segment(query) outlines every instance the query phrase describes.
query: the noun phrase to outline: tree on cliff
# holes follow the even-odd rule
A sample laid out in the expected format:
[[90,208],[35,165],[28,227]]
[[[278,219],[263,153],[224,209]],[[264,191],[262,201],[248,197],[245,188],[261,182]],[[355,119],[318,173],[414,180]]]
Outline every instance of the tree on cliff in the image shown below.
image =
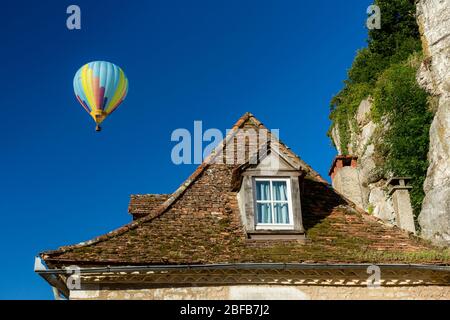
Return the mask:
[[332,122],[329,133],[330,138],[333,127],[338,134],[340,143],[339,148],[343,154],[349,154],[348,145],[352,143],[351,138],[357,129],[356,120],[356,112],[361,101],[370,95],[373,99],[372,114],[372,121],[382,126],[382,119],[388,120],[389,128],[385,130],[380,140],[375,145],[376,158],[382,159],[382,163],[378,163],[380,172],[386,177],[390,175],[407,175],[413,177],[413,189],[411,193],[412,204],[416,215],[420,212],[422,202],[424,197],[423,184],[428,165],[427,156],[429,145],[428,131],[432,120],[432,115],[428,106],[428,97],[424,90],[419,87],[415,80],[415,75],[420,63],[421,46],[420,35],[416,19],[416,9],[414,0],[375,0],[374,4],[380,7],[381,15],[381,28],[368,31],[367,47],[358,51],[351,67],[348,72],[348,78],[344,82],[344,88],[332,98],[330,118]]

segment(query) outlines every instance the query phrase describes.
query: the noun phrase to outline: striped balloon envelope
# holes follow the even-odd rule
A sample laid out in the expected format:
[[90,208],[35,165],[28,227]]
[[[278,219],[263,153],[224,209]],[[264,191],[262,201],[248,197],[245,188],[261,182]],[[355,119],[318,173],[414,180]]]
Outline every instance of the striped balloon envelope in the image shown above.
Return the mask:
[[103,61],[95,61],[85,65],[78,70],[74,78],[74,88],[75,94],[79,102],[83,107],[91,116],[97,124],[96,128],[97,132],[101,130],[100,124],[112,113],[115,111],[124,100],[128,92],[128,80],[125,74],[121,68],[112,63]]

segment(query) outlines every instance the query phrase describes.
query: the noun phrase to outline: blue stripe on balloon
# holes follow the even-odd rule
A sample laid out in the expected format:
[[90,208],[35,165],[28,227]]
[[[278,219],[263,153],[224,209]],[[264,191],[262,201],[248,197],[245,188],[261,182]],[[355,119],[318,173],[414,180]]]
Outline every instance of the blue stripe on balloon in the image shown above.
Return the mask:
[[[114,64],[104,61],[94,61],[87,64],[88,68],[91,69],[94,76],[99,78],[99,84],[101,88],[104,88],[103,102],[101,106],[100,106],[102,110],[106,110],[110,107],[109,105],[118,88],[120,80],[121,69]],[[87,97],[83,89],[82,80],[82,70],[84,66],[76,72],[73,82],[73,85],[75,93],[86,107],[92,112],[92,106],[89,105]],[[124,74],[126,83],[125,88],[126,92],[121,98],[116,108],[110,111],[115,111],[120,103],[124,99],[128,92],[128,80]],[[87,84],[92,87],[93,83]]]
[[[110,63],[108,63],[106,64],[107,68],[107,77],[106,84],[105,89],[106,87],[105,96],[107,98],[111,98],[112,94],[112,89],[113,85],[112,84],[114,73],[113,65]],[[107,103],[105,103],[105,110],[107,106]]]
[[86,107],[90,110],[92,110],[92,109],[88,103],[86,103],[87,99],[84,91],[83,90],[83,89],[81,81],[81,68],[76,74],[74,78],[74,90],[75,92],[80,98],[84,103]]
[[[113,65],[114,73],[114,75],[111,81],[111,92],[109,96],[108,95],[109,101],[110,103],[117,89],[119,83],[120,77],[120,68],[119,68],[115,65]],[[110,107],[109,104],[106,107],[107,110]]]
[[101,62],[100,65],[100,72],[99,76],[100,78],[100,82],[99,80],[100,87],[102,87],[106,88],[107,80],[107,65],[105,62]]

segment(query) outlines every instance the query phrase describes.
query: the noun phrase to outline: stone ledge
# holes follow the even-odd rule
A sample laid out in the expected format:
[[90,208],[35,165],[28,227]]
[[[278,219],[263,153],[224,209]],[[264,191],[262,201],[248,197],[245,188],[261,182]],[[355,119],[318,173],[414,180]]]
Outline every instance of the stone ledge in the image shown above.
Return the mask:
[[293,230],[255,230],[247,233],[248,238],[252,240],[303,240],[306,244],[306,237],[304,232]]

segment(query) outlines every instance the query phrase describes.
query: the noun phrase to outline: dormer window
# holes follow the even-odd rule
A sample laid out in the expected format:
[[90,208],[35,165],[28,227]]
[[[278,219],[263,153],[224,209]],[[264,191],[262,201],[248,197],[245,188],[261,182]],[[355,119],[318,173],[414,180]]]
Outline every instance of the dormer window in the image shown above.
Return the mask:
[[242,221],[249,239],[259,239],[263,240],[276,239],[293,239],[300,240],[305,238],[305,234],[302,221],[300,186],[302,182],[305,172],[298,164],[280,154],[274,149],[269,154],[260,158],[258,164],[245,164],[238,167],[234,170],[232,180],[233,190],[239,191],[237,197]]
[[290,178],[255,178],[254,186],[255,186],[256,215],[255,219],[256,225],[256,229],[293,229],[293,217],[291,199],[291,193]]

